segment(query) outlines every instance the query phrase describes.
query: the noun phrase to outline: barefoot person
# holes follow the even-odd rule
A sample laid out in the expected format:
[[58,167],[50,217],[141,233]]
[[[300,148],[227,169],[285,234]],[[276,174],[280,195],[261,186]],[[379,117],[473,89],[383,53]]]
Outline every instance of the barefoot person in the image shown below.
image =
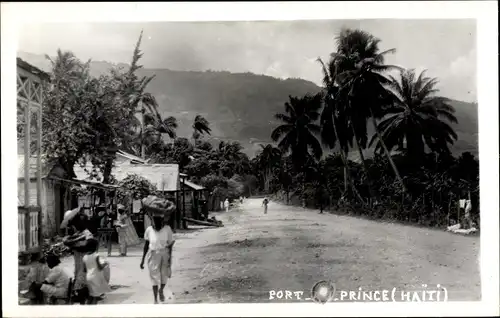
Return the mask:
[[87,254],[83,256],[83,270],[86,274],[86,278],[89,295],[88,304],[97,304],[98,299],[100,299],[102,295],[112,291],[108,285],[109,281],[106,276],[105,269],[109,270],[109,264],[105,261],[101,259],[98,253],[99,241],[93,238],[88,240],[87,245]]
[[268,204],[269,202],[267,198],[268,197],[264,198],[262,205],[263,207],[264,205],[264,214],[267,214]]
[[158,304],[158,296],[162,302],[165,300],[164,291],[167,281],[171,276],[171,260],[172,248],[174,244],[172,229],[167,224],[165,215],[161,214],[154,214],[152,217],[152,225],[147,228],[144,235],[145,242],[142,259],[140,266],[141,269],[144,269],[144,263],[146,260],[152,285],[154,299],[154,303]]
[[126,256],[127,252],[127,247],[130,246],[136,245],[140,243],[139,238],[133,224],[130,216],[123,205],[119,204],[117,208],[118,211],[117,220],[115,224],[118,234],[118,239],[120,252],[120,256]]
[[66,212],[64,219],[61,225],[61,228],[68,226],[74,230],[74,234],[64,239],[63,243],[72,250],[74,258],[74,284],[73,289],[76,295],[75,300],[81,304],[85,304],[88,297],[88,290],[86,284],[86,278],[83,269],[83,257],[85,254],[87,241],[93,237],[92,233],[88,230],[88,217],[84,214],[80,213],[80,207]]

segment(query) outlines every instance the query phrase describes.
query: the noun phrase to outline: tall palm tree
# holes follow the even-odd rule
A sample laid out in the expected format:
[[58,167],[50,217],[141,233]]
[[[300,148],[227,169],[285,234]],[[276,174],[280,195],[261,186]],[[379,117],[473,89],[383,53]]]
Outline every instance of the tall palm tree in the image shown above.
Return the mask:
[[[309,159],[319,160],[322,156],[323,150],[317,136],[321,131],[320,127],[316,122],[320,116],[319,112],[322,106],[322,94],[308,95],[301,98],[289,96],[289,102],[285,102],[285,113],[278,113],[274,117],[284,123],[273,130],[271,137],[274,142],[278,142],[278,148],[285,154],[290,152],[292,161],[298,171],[302,172],[302,193],[305,189],[305,182],[306,164]],[[305,200],[302,205],[305,206]]]
[[264,190],[268,193],[270,184],[272,177],[273,168],[280,162],[281,158],[281,151],[277,148],[270,144],[264,145],[260,144],[261,149],[257,156],[258,165],[264,172],[263,176],[264,182]]
[[[378,136],[380,136],[376,119],[383,117],[385,107],[390,101],[390,95],[384,86],[391,83],[390,77],[383,76],[385,72],[401,68],[397,66],[384,64],[384,59],[387,54],[394,53],[395,48],[380,52],[379,47],[380,40],[369,33],[361,30],[342,29],[337,39],[337,53],[331,54],[338,70],[337,76],[340,88],[339,94],[347,101],[347,115],[350,121],[351,129],[355,135],[354,140],[358,144],[358,149],[366,147],[367,139],[367,123],[370,118]],[[406,188],[389,151],[381,138],[380,144],[405,194]],[[360,153],[363,163],[365,157]]]
[[[135,72],[143,67],[139,65],[139,61],[143,54],[141,53],[140,46],[142,39],[143,33],[142,29],[134,50],[131,65],[125,74],[126,81],[122,83],[123,87],[123,95],[129,102],[134,112],[139,114],[140,118],[140,129],[139,138],[141,146],[141,155],[144,159],[146,155],[146,141],[151,131],[151,126],[147,130],[147,125],[154,121],[153,128],[159,131],[163,131],[173,138],[175,137],[174,131],[177,125],[172,116],[164,120],[158,110],[159,106],[155,97],[150,93],[145,91],[147,86],[156,76],[143,77],[139,79]],[[147,119],[150,122],[146,123]]]
[[[435,87],[438,82],[436,78],[425,77],[425,71],[422,71],[417,78],[415,70],[400,71],[400,81],[390,75],[392,81],[389,86],[394,98],[394,103],[385,110],[387,114],[379,124],[377,128],[381,133],[380,135],[388,150],[398,147],[405,150],[406,155],[417,160],[424,155],[426,145],[432,152],[449,152],[449,146],[457,139],[457,135],[449,123],[458,123],[454,114],[455,110],[449,103],[449,99],[434,94],[439,92]],[[381,150],[381,141],[376,134],[370,142],[370,146],[376,141],[376,149]]]
[[321,139],[323,143],[331,149],[334,149],[338,142],[340,156],[344,166],[344,193],[347,192],[348,183],[351,186],[353,191],[361,202],[363,201],[350,176],[347,156],[349,149],[352,145],[353,133],[349,129],[348,119],[345,111],[346,107],[342,103],[340,97],[340,89],[337,83],[337,69],[333,56],[327,66],[319,57],[317,61],[322,65],[324,90],[324,106],[321,115]]

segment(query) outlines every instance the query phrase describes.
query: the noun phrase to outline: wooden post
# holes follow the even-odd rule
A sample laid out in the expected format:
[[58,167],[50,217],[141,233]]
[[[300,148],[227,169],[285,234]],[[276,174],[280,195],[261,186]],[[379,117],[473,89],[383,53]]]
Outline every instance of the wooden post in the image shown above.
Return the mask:
[[24,190],[25,198],[24,207],[27,208],[30,206],[30,190],[29,188],[31,180],[30,179],[30,106],[28,101],[25,107],[25,124],[24,147]]
[[[37,118],[37,204],[40,208],[40,211],[38,213],[38,239],[40,250],[41,250],[43,235],[43,217],[42,194],[42,163],[41,159],[42,151],[42,104],[43,100],[40,99],[40,104],[38,109]],[[44,94],[40,91],[40,98],[42,99]],[[42,86],[40,84],[39,89],[41,90]],[[44,211],[47,213],[49,211]]]
[[24,218],[25,232],[25,243],[26,251],[28,251],[31,249],[31,245],[30,230],[29,207],[27,207],[24,211],[23,215],[21,216]]
[[[183,177],[181,185],[182,189],[182,218],[184,218],[186,216],[185,209],[185,186],[184,181],[185,183],[185,177]],[[185,229],[187,228],[187,223],[183,220],[182,221],[182,228]]]

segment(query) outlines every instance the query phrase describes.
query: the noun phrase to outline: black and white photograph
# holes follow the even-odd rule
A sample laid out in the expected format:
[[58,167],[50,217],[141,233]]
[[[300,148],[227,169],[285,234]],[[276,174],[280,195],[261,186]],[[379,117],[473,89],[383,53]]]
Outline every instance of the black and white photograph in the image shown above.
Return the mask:
[[[150,305],[151,311],[170,315],[174,305],[245,304],[313,305],[384,303],[399,308],[398,315],[413,315],[404,306],[484,303],[484,314],[498,315],[498,62],[484,58],[494,82],[480,79],[480,42],[481,20],[473,16],[448,18],[434,14],[396,18],[343,18],[338,12],[332,18],[244,19],[112,19],[126,4],[68,4],[45,3],[49,16],[35,21],[40,4],[2,3],[2,18],[14,9],[18,18],[28,11],[9,38],[13,54],[4,53],[4,22],[2,28],[2,172],[14,175],[8,181],[2,177],[2,245],[14,250],[3,261],[18,275],[16,291],[14,277],[9,284],[13,318],[18,311],[35,317],[39,308],[60,316],[76,305],[80,314],[105,315],[101,305]],[[109,20],[75,18],[80,5],[84,16],[93,16],[88,8],[108,10]],[[497,29],[482,37],[498,41]],[[250,307],[230,315],[252,315]],[[131,316],[122,306],[114,315]],[[168,11],[168,3],[158,3],[158,11]],[[17,215],[13,203],[17,183]],[[440,309],[435,315],[447,315],[447,309]],[[155,16],[154,3],[146,10]],[[356,311],[329,314],[355,315]],[[6,90],[13,98],[3,101]],[[381,6],[391,12],[391,2]],[[69,11],[72,17],[56,18]],[[7,80],[4,64],[12,74]],[[497,84],[481,89],[483,83]]]

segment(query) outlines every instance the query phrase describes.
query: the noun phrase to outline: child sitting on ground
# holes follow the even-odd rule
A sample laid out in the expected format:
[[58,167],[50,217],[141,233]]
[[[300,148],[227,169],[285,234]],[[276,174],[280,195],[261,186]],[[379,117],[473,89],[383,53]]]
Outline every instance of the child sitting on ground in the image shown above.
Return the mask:
[[22,292],[22,294],[30,298],[34,304],[41,304],[45,303],[43,295],[39,289],[39,287],[43,282],[48,275],[50,270],[46,263],[45,256],[40,254],[36,263],[31,267],[29,272],[25,280],[28,285],[29,289]]
[[34,289],[41,291],[44,295],[50,299],[50,303],[55,303],[57,299],[61,299],[67,296],[70,279],[69,275],[66,273],[60,264],[61,264],[60,260],[58,256],[53,254],[46,255],[46,263],[50,269],[48,275],[41,284],[34,283],[35,287]]
[[86,276],[87,285],[89,292],[89,299],[88,304],[96,304],[98,300],[102,298],[103,294],[111,291],[109,284],[109,263],[101,259],[98,252],[99,241],[93,238],[88,240],[87,245],[88,250],[86,255],[83,256],[84,269]]

